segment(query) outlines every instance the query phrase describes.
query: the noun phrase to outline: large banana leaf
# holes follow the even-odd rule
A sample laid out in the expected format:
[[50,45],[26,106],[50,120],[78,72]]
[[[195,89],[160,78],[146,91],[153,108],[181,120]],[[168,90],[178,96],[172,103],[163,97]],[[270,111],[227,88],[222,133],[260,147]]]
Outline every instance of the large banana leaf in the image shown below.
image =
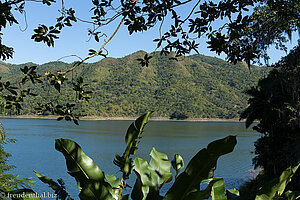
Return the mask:
[[125,139],[126,147],[125,151],[122,156],[116,154],[116,158],[115,158],[114,162],[120,169],[123,173],[123,179],[127,179],[132,172],[133,169],[132,160],[129,156],[134,155],[137,149],[137,146],[145,125],[146,125],[149,120],[150,115],[153,111],[150,111],[145,114],[141,116],[132,123],[129,127],[126,134]]
[[54,191],[58,190],[60,186],[59,185],[58,183],[54,181],[50,178],[34,170],[35,173],[38,178],[43,182],[49,185],[49,187],[51,187]]
[[80,146],[75,142],[71,140],[65,139],[57,139],[55,143],[55,147],[58,151],[62,152],[65,157],[69,174],[75,178],[77,182],[80,193],[79,195],[82,200],[88,200],[93,199],[98,200],[117,199],[115,192],[112,188],[109,183],[104,180],[104,174],[92,159],[87,156],[82,150]]
[[171,166],[170,162],[166,154],[158,152],[154,147],[150,153],[151,159],[149,164],[144,160],[137,157],[134,161],[134,170],[137,176],[137,179],[132,192],[132,196],[131,196],[133,200],[152,199],[159,199],[159,192],[164,183],[172,181],[172,173],[170,172]]
[[67,139],[56,139],[55,142],[55,149],[58,151],[62,152],[66,160],[67,167],[69,172],[68,173],[76,179],[81,180],[85,180],[104,181],[104,175],[103,173],[94,161],[84,153],[79,145],[75,142],[71,140]]
[[223,177],[213,177],[215,178],[208,179],[208,186],[203,190],[197,190],[194,192],[189,193],[188,196],[185,197],[185,200],[198,200],[211,198],[211,200],[225,200],[229,199],[230,200],[237,199],[239,195],[239,191],[235,189],[225,190],[225,186],[224,179]]
[[58,196],[59,197],[63,199],[72,199],[66,191],[64,187],[60,186],[57,182],[54,181],[50,178],[34,170],[35,173],[38,178],[43,182],[49,185],[49,187],[51,187],[55,192]]
[[79,196],[81,200],[115,200],[119,199],[115,192],[111,187],[109,183],[105,182],[96,181],[92,180],[86,180],[82,181],[79,181],[79,184],[81,188],[81,192],[80,192]]
[[137,157],[134,161],[134,170],[137,176],[137,178],[133,189],[131,194],[131,198],[134,200],[145,200],[149,192],[149,185],[150,187],[149,178],[151,173],[149,169],[148,162],[143,159]]
[[202,180],[206,179],[211,178],[214,170],[215,170],[218,158],[223,155],[232,152],[237,142],[235,136],[229,136],[222,139],[215,141],[211,143],[205,148],[199,151],[192,159],[188,164],[184,172],[183,172],[178,176],[173,185],[169,190],[163,200],[183,200],[188,198],[189,193],[193,193],[199,191],[200,191],[200,184]]
[[276,195],[277,197],[282,196],[287,185],[291,180],[291,179],[297,170],[300,166],[300,163],[299,163],[294,167],[290,167],[283,171],[279,178],[276,178],[267,183],[260,189],[259,193],[256,197],[255,200],[266,200],[273,199]]

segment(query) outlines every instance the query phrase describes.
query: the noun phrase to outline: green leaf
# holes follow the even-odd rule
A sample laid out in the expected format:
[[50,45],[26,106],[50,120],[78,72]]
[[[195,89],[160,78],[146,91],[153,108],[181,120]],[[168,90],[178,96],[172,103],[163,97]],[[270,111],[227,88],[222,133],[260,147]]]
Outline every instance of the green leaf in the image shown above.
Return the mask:
[[62,152],[66,160],[67,167],[70,175],[77,179],[84,180],[104,181],[104,175],[103,173],[93,160],[84,153],[79,145],[75,142],[71,140],[67,139],[61,139],[63,138],[59,139],[55,139],[55,149],[58,151]]
[[212,188],[213,188],[215,183],[219,181],[220,178],[213,178],[208,180],[208,185],[204,190],[200,190],[202,191],[195,189],[197,190],[193,191],[187,195],[184,199],[187,200],[192,200],[209,199],[207,198],[211,197],[212,192]]
[[231,200],[232,199],[238,199],[239,195],[240,196],[239,192],[240,191],[234,188],[232,189],[230,189],[226,190],[226,192],[227,198]]
[[109,183],[112,188],[111,192],[112,196],[116,199],[120,199],[120,198],[122,195],[122,191],[120,187],[121,183],[120,179],[118,178],[116,178],[116,176],[112,174],[111,175],[105,174],[105,180]]
[[283,193],[287,185],[291,180],[291,179],[297,170],[300,166],[300,163],[299,163],[294,167],[290,167],[283,171],[279,178],[276,178],[266,183],[260,190],[257,196],[256,196],[255,200],[267,200],[272,199],[276,196],[281,196]]
[[170,162],[168,159],[167,155],[163,153],[157,152],[155,148],[153,146],[151,153],[150,152],[151,159],[149,164],[149,168],[152,170],[154,175],[153,174],[152,180],[153,186],[158,186],[158,188],[161,188],[164,183],[169,182],[172,180],[172,173],[170,172],[171,166]]
[[286,200],[293,200],[300,199],[300,191],[286,191],[283,195]]
[[105,179],[111,186],[116,188],[121,184],[120,179],[115,177],[115,175],[111,174],[112,175],[105,174]]
[[145,125],[148,123],[150,115],[153,111],[150,111],[145,114],[141,116],[132,123],[129,127],[126,134],[125,138],[125,142],[127,146],[122,156],[117,155],[116,153],[116,157],[113,163],[120,167],[120,169],[123,173],[123,179],[127,179],[132,172],[133,167],[132,164],[132,160],[129,156],[134,155],[137,149],[137,146]]
[[175,181],[173,185],[169,190],[163,200],[181,200],[186,199],[189,193],[196,192],[200,190],[200,184],[202,180],[206,179],[211,178],[214,170],[215,170],[218,158],[223,155],[232,151],[237,143],[235,136],[229,136],[222,139],[215,141],[211,143],[205,148],[199,151],[192,159],[188,164],[184,172],[179,175]]
[[114,199],[113,197],[115,192],[109,183],[105,182],[103,173],[93,160],[86,155],[82,150],[80,146],[75,142],[71,140],[65,139],[56,139],[55,146],[56,150],[62,152],[65,157],[69,174],[75,178],[77,182],[80,193],[79,195],[82,200],[90,200],[94,199],[97,200],[101,200]]
[[110,185],[106,182],[97,181],[91,180],[81,180],[83,181],[78,181],[78,187],[80,187],[81,188],[79,196],[81,200],[112,200],[117,199],[112,196],[112,189]]
[[51,187],[55,192],[55,194],[57,194],[59,199],[72,199],[66,191],[64,187],[60,185],[56,182],[54,181],[50,178],[34,170],[35,173],[38,178],[44,183],[48,184],[50,188]]
[[131,194],[131,198],[134,200],[145,200],[149,192],[149,185],[150,187],[149,179],[150,173],[147,161],[146,161],[143,159],[137,157],[134,161],[134,170],[137,176],[137,180],[136,181],[133,189]]
[[177,178],[179,174],[179,171],[184,169],[184,163],[183,159],[179,154],[175,154],[174,157],[175,158],[171,161],[172,167],[176,170],[176,174],[175,178]]
[[223,177],[215,177],[211,180],[215,180],[215,184],[214,182],[211,193],[211,199],[214,200],[227,200],[226,196],[226,192],[225,188],[224,179]]
[[39,179],[44,183],[48,184],[49,186],[50,187],[55,191],[59,189],[59,184],[54,181],[50,178],[42,174],[41,174],[38,172],[34,170],[34,172]]
[[171,166],[170,162],[166,154],[158,152],[154,147],[150,153],[151,159],[149,164],[144,160],[137,157],[134,161],[134,171],[137,175],[137,179],[134,186],[131,197],[135,200],[150,199],[159,199],[160,195],[159,194],[162,187],[166,182],[170,182],[172,179],[172,173],[170,172]]

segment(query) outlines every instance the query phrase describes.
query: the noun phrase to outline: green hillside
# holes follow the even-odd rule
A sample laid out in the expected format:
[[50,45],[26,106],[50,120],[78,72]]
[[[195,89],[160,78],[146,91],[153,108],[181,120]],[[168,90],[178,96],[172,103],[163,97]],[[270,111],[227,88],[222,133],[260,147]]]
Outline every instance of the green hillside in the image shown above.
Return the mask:
[[[249,72],[247,65],[242,63],[235,65],[230,64],[220,59],[199,55],[194,55],[187,57],[182,57],[177,61],[169,60],[169,58],[156,53],[153,56],[148,67],[142,67],[136,59],[144,56],[145,52],[139,51],[123,58],[106,58],[96,63],[84,64],[73,74],[74,78],[82,76],[85,82],[89,84],[89,90],[93,91],[89,103],[82,103],[77,109],[78,114],[82,115],[113,116],[137,116],[147,110],[155,110],[154,116],[169,117],[173,114],[173,116],[183,115],[193,118],[236,118],[245,107],[247,103],[247,98],[243,91],[248,88],[256,84],[257,80],[262,77],[267,73],[267,69],[253,66]],[[54,100],[58,96],[54,89],[50,89],[46,83],[41,87],[40,85],[34,89],[39,96],[28,99],[23,105],[24,109],[20,114],[34,114],[35,103],[44,100]],[[16,80],[21,75],[19,71],[20,67],[33,65],[31,62],[23,65],[5,65],[1,64],[0,69],[1,75],[4,79]],[[63,70],[73,65],[60,62],[51,62],[37,67],[40,72]],[[68,87],[64,87],[60,96],[61,101],[74,101],[74,93]],[[72,78],[70,74],[69,81],[70,85]]]

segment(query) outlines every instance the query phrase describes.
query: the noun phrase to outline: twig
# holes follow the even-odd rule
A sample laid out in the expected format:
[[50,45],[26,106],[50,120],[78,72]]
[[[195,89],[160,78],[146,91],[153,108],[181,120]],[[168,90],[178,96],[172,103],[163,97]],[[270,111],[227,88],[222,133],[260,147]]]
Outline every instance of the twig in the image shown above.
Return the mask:
[[56,60],[59,61],[65,58],[72,57],[76,57],[80,59],[81,61],[84,60],[80,57],[76,55],[67,55],[69,56],[64,56]]
[[201,0],[198,0],[198,1],[194,6],[190,13],[189,14],[180,24],[181,25],[187,21],[193,13],[196,8],[199,4]]
[[123,18],[114,32],[108,40],[104,42],[104,43],[98,51],[99,52],[97,52],[94,54],[90,56],[89,56],[82,60],[77,64],[76,64],[70,69],[64,72],[57,72],[60,74],[65,74],[73,70],[79,66],[84,62],[87,60],[92,58],[100,54],[100,53],[105,46],[115,35],[118,31],[125,19],[125,17],[123,17]]
[[172,8],[183,5],[192,1],[193,0],[188,0],[186,1],[176,5],[171,6],[170,8]]

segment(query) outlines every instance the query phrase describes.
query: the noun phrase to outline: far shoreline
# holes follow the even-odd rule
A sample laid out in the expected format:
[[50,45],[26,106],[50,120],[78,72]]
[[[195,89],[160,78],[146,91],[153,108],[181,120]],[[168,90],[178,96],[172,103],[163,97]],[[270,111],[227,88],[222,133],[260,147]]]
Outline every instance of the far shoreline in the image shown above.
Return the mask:
[[[170,119],[166,117],[152,117],[151,116],[150,121],[165,121],[184,122],[244,122],[244,120],[240,120],[237,118],[228,119],[220,118],[188,118],[183,120],[171,119]],[[51,115],[47,116],[33,115],[13,115],[11,116],[0,116],[0,119],[47,119],[56,120],[58,116]],[[138,117],[113,117],[93,116],[85,116],[78,119],[83,120],[97,120],[101,121],[120,120],[129,120],[131,121],[137,119]]]

